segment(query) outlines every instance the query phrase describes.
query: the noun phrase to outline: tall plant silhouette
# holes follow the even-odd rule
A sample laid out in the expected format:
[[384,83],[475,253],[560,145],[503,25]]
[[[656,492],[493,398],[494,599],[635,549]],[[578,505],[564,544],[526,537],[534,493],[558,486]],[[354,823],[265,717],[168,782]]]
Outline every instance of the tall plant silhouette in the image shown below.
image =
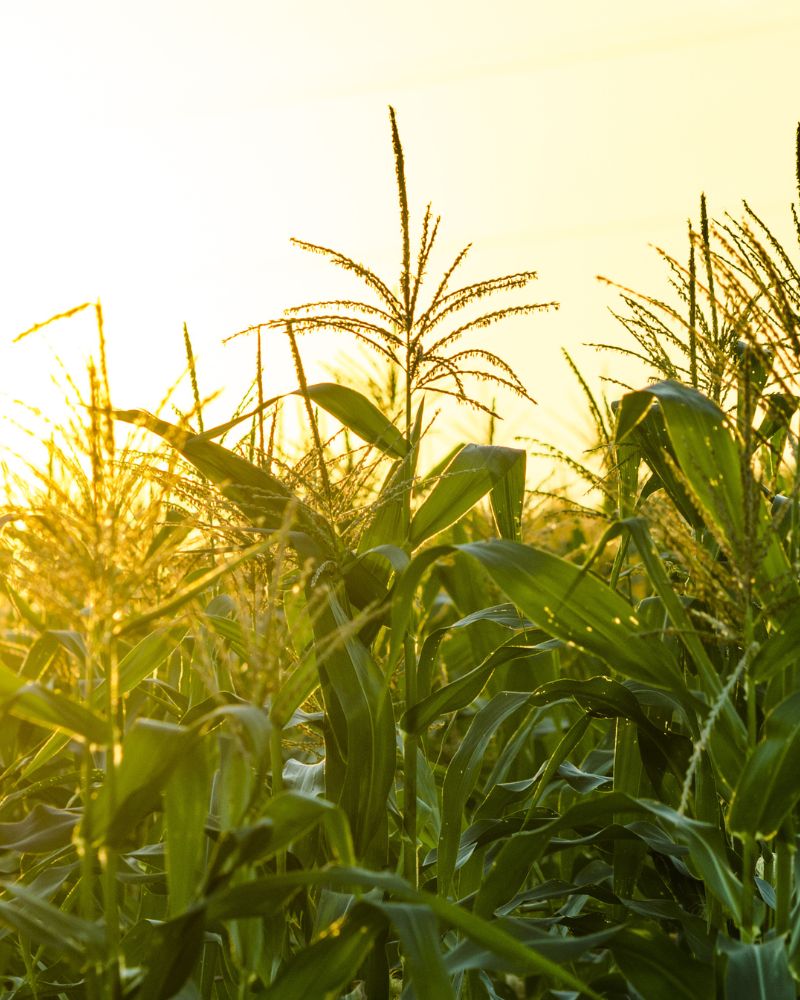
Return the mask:
[[432,252],[438,236],[441,217],[433,215],[430,203],[425,209],[416,253],[412,252],[412,235],[404,156],[394,108],[389,111],[398,195],[402,259],[397,292],[370,268],[337,250],[295,238],[291,241],[302,249],[322,256],[360,279],[378,303],[351,299],[313,301],[286,309],[284,317],[262,324],[258,328],[285,328],[288,323],[295,333],[335,330],[346,333],[398,369],[404,379],[406,436],[411,430],[414,396],[424,391],[446,395],[491,414],[491,408],[468,391],[470,379],[504,388],[525,399],[532,399],[511,365],[495,353],[481,346],[464,346],[464,337],[505,319],[559,307],[557,302],[511,304],[458,321],[459,315],[489,295],[525,288],[538,278],[536,271],[523,271],[474,282],[451,290],[453,279],[472,246],[468,244],[455,257],[426,300],[423,291]]

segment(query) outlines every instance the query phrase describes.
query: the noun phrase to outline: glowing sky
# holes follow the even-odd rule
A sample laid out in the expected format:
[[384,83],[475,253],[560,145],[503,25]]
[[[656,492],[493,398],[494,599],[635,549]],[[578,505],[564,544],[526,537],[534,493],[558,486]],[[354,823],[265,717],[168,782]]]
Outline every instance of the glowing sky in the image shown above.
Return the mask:
[[[417,222],[428,199],[443,217],[440,265],[469,240],[476,245],[464,279],[530,268],[540,271],[536,298],[561,300],[561,312],[512,325],[492,343],[513,360],[542,406],[537,410],[512,410],[508,431],[556,437],[586,430],[578,394],[558,352],[566,345],[591,374],[614,370],[615,361],[578,348],[586,340],[620,338],[607,310],[615,295],[594,280],[598,272],[659,292],[663,273],[648,242],[683,253],[686,220],[705,189],[715,213],[736,209],[743,195],[785,234],[794,178],[794,127],[800,115],[800,6],[796,0],[765,0],[758,4],[724,0],[519,2],[252,2],[31,0],[0,5],[0,276],[0,409],[16,396],[47,407],[52,350],[73,364],[91,344],[90,324],[77,319],[11,348],[15,333],[86,299],[103,299],[117,403],[153,406],[183,368],[181,326],[185,319],[195,340],[202,390],[230,387],[221,415],[247,381],[251,345],[219,346],[223,337],[301,300],[353,290],[340,274],[288,246],[292,235],[342,248],[392,280],[400,257],[386,105],[397,107]],[[272,386],[291,388],[282,347],[270,353]],[[330,361],[333,348],[319,344],[317,354]]]

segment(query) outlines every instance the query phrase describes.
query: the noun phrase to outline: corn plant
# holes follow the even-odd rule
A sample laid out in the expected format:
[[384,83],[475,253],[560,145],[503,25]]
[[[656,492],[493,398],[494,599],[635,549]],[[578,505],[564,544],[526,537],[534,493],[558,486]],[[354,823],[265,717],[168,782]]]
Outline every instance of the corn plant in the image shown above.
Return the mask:
[[[448,291],[460,254],[426,301],[421,290],[438,224],[427,211],[413,266],[403,151],[390,113],[402,235],[399,293],[349,256],[312,246],[363,280],[378,302],[312,302],[258,328],[254,398],[223,425],[207,428],[188,331],[184,331],[195,411],[174,423],[143,411],[114,411],[105,368],[101,312],[98,357],[68,445],[54,441],[50,468],[0,521],[6,599],[0,619],[0,861],[0,977],[8,997],[353,998],[691,997],[794,998],[800,945],[795,867],[798,739],[795,377],[798,281],[789,256],[748,208],[741,223],[710,224],[704,203],[686,268],[668,259],[679,304],[624,291],[627,325],[658,380],[609,403],[586,392],[602,435],[598,536],[588,559],[567,558],[541,543],[525,501],[525,452],[492,444],[463,444],[420,473],[425,396],[434,390],[494,410],[467,390],[474,376],[527,395],[505,361],[458,345],[471,331],[533,306],[510,306],[447,325],[485,295],[529,285],[532,271]],[[336,382],[307,384],[299,334],[342,329],[384,359],[395,405],[384,411],[359,390]],[[263,398],[260,336],[289,336],[308,427],[307,448],[291,462],[276,439],[278,401]],[[149,458],[140,444],[121,446],[119,420],[163,439]],[[316,415],[323,409],[343,433],[327,440]],[[249,434],[231,448],[221,441],[250,422]]]

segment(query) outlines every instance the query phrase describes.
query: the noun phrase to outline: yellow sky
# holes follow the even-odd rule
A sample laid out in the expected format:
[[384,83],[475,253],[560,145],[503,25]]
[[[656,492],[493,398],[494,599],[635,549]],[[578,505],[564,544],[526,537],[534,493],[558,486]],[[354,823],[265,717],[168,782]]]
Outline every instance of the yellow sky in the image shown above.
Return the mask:
[[[48,379],[54,349],[73,365],[91,344],[90,324],[77,319],[11,348],[15,333],[86,299],[103,299],[117,402],[125,406],[153,406],[183,367],[182,322],[193,332],[203,390],[229,388],[219,419],[247,381],[251,345],[220,347],[221,338],[301,300],[352,290],[338,272],[288,246],[291,235],[343,249],[393,280],[399,253],[386,105],[396,106],[406,153],[412,208],[431,200],[443,219],[440,264],[470,240],[476,245],[464,279],[531,268],[540,272],[536,298],[561,300],[561,312],[515,324],[493,336],[492,346],[512,359],[542,405],[536,410],[511,409],[508,431],[570,440],[588,427],[559,350],[565,345],[592,376],[614,369],[615,361],[578,347],[585,340],[622,339],[607,312],[615,297],[594,280],[598,271],[635,286],[661,291],[663,274],[649,242],[683,253],[685,224],[704,189],[718,215],[745,196],[785,234],[794,185],[793,131],[800,114],[800,4],[795,0],[680,0],[667,4],[578,0],[560,4],[529,2],[254,2],[33,1],[0,5],[0,275],[0,413],[18,396],[45,408],[56,405]],[[271,378],[276,389],[292,388],[283,350],[276,344]],[[320,344],[315,355],[330,361],[333,348]]]

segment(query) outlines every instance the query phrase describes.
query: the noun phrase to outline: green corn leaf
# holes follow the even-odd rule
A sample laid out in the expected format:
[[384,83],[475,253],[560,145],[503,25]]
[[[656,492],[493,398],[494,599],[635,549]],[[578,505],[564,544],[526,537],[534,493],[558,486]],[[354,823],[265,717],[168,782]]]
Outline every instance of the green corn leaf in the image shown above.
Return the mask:
[[[150,633],[123,656],[118,665],[118,681],[120,696],[130,692],[144,679],[156,671],[177,647],[187,631],[185,626],[169,625]],[[20,772],[22,777],[27,778],[42,768],[61,752],[68,744],[70,738],[57,730],[24,766]],[[103,705],[105,696],[106,680],[102,679],[92,693],[91,705]]]
[[76,736],[90,743],[104,744],[108,736],[108,725],[85,706],[60,693],[51,690],[35,682],[29,683],[22,677],[0,663],[0,707],[16,717],[48,729]]
[[370,904],[386,916],[397,931],[402,949],[408,963],[415,1000],[456,1000],[448,972],[445,967],[439,940],[438,920],[426,905],[406,903],[388,903],[370,899]]
[[308,398],[324,409],[365,441],[377,447],[389,455],[399,458],[405,457],[409,450],[409,445],[402,434],[391,422],[372,402],[359,392],[347,386],[331,383],[318,383],[307,387]]
[[740,551],[744,542],[744,500],[739,453],[739,449],[723,413],[716,404],[694,388],[670,381],[663,381],[623,397],[619,412],[617,439],[621,442],[639,421],[647,417],[652,399],[656,399],[666,427],[672,452],[703,515],[735,551]]
[[270,713],[270,718],[273,724],[280,729],[284,728],[300,705],[308,698],[319,685],[319,677],[317,660],[312,647],[307,654],[303,656],[292,672],[281,685],[272,702]]
[[[340,863],[351,864],[355,859],[353,843],[347,818],[342,809],[323,798],[294,791],[284,791],[273,796],[264,808],[258,821],[252,825],[224,831],[218,842],[215,862],[210,878],[216,882],[223,876],[227,878],[239,867],[268,859],[320,826],[324,828],[331,848]],[[216,905],[222,905],[219,898]]]
[[607,793],[571,807],[562,817],[558,817],[535,829],[525,830],[511,835],[495,854],[493,861],[480,885],[474,906],[475,913],[484,918],[491,918],[499,908],[513,898],[524,883],[532,866],[539,858],[551,839],[563,829],[571,829],[575,815],[579,817],[582,825],[612,823],[614,816],[614,805],[620,806],[628,797],[613,793]]
[[402,649],[402,637],[409,618],[414,593],[423,574],[432,563],[458,550],[476,559],[511,600],[544,632],[597,656],[623,675],[674,691],[686,692],[676,660],[662,642],[647,634],[632,608],[622,596],[597,578],[566,561],[541,549],[505,540],[493,540],[454,546],[436,546],[417,555],[397,584],[392,607],[392,628],[390,663],[397,663]]
[[248,879],[228,886],[213,893],[206,901],[206,918],[209,925],[223,924],[232,920],[252,918],[268,918],[280,913],[287,903],[299,892],[301,887],[297,885],[284,885],[272,886],[261,880]]
[[[578,959],[589,950],[606,947],[619,931],[619,927],[613,926],[603,930],[578,936],[563,936],[557,932],[550,933],[537,927],[533,922],[525,919],[501,918],[496,921],[496,925],[518,940],[536,950],[548,959],[563,965]],[[450,974],[471,969],[486,969],[524,973],[524,968],[509,968],[509,963],[469,940],[463,940],[445,955],[445,966]]]
[[[470,444],[462,448],[445,469],[429,495],[414,515],[410,529],[410,542],[413,549],[429,538],[453,524],[494,488],[509,472],[513,465],[519,465],[521,452],[517,449]],[[513,510],[510,505],[506,514],[513,518]]]
[[[481,609],[466,616],[453,623],[434,630],[427,635],[419,654],[417,669],[418,694],[423,697],[430,691],[438,653],[442,641],[454,632],[480,624],[498,625],[511,630],[520,631],[533,627],[533,623],[520,617],[513,606],[506,604]],[[406,565],[398,571],[405,570]]]
[[501,646],[482,663],[465,674],[418,702],[403,714],[400,724],[405,731],[414,734],[422,733],[433,722],[445,714],[463,709],[477,698],[496,669],[508,663],[524,660],[528,661],[552,651],[554,641],[550,640],[534,646],[528,646],[515,641]]
[[532,700],[534,704],[548,704],[560,696],[571,696],[587,714],[601,718],[614,718],[628,720],[636,725],[643,754],[647,751],[652,762],[651,770],[656,774],[670,769],[681,783],[688,768],[692,749],[690,741],[678,735],[658,729],[647,717],[634,693],[622,684],[608,677],[593,677],[585,680],[561,679],[544,684],[533,693]]
[[[726,545],[741,568],[752,562],[759,585],[768,593],[775,587],[783,590],[789,581],[789,564],[772,527],[764,500],[760,493],[755,497],[753,537],[747,540],[744,485],[742,479],[741,452],[725,414],[716,404],[694,388],[671,381],[663,381],[622,398],[617,432],[618,440],[623,440],[647,411],[644,400],[656,399],[663,415],[672,448],[678,465],[707,524]],[[749,555],[745,550],[750,543],[757,552]]]
[[379,831],[385,829],[388,796],[395,774],[395,730],[392,701],[386,678],[359,637],[353,631],[351,623],[334,592],[329,591],[326,606],[313,622],[318,642],[325,644],[327,652],[324,662],[317,662],[332,737],[326,762],[326,793],[328,798],[342,806],[351,824],[357,853],[360,858]]
[[80,814],[74,810],[56,808],[38,801],[21,821],[0,823],[0,850],[34,854],[45,854],[69,845],[72,839],[72,833],[80,818]]
[[642,807],[661,820],[662,824],[667,827],[678,842],[686,845],[689,850],[689,856],[700,876],[713,894],[723,905],[737,923],[741,923],[741,903],[743,891],[742,884],[733,871],[728,852],[727,842],[722,829],[715,825],[691,819],[660,803],[649,800],[633,800],[641,803]]
[[228,648],[245,663],[251,663],[251,658],[260,654],[262,644],[257,634],[251,630],[244,628],[239,621],[219,615],[206,612],[202,618],[203,623],[207,625],[209,629],[225,641]]
[[489,703],[479,711],[449,764],[443,783],[442,796],[442,823],[438,847],[437,888],[440,895],[447,896],[452,882],[461,832],[461,820],[465,803],[477,780],[489,742],[499,726],[516,711],[528,702],[529,694],[522,692],[501,692],[493,697]]
[[[741,770],[747,743],[746,727],[730,696],[723,696],[723,684],[680,597],[673,588],[666,570],[656,550],[644,519],[630,518],[613,526],[608,535],[625,529],[631,535],[648,573],[650,580],[682,642],[694,663],[709,704],[714,704],[723,699],[718,719],[709,736],[708,747],[718,773],[726,789],[732,789]],[[680,692],[680,702],[691,724],[698,709],[684,693]]]
[[668,935],[654,928],[641,927],[622,929],[608,945],[624,975],[642,997],[654,1000],[712,1000],[716,997],[715,980],[713,965],[700,962],[684,949],[679,948]]
[[436,895],[414,889],[407,881],[391,873],[364,869],[333,866],[314,870],[304,870],[255,880],[253,892],[256,896],[260,887],[270,893],[289,887],[328,886],[343,891],[351,891],[376,889],[399,901],[420,904],[429,908],[443,924],[456,930],[512,967],[525,973],[545,975],[596,1000],[600,1000],[600,996],[578,977],[569,972],[557,961],[551,960],[504,929],[501,922],[486,920],[467,909]]
[[769,840],[776,835],[781,824],[800,799],[800,769],[797,764],[800,753],[800,693],[795,693],[778,705],[765,720],[763,738],[748,756],[733,795],[728,816],[728,825],[731,831],[741,836]]
[[503,540],[463,544],[460,550],[476,558],[513,602],[545,632],[596,655],[622,674],[661,687],[683,689],[683,682],[675,661],[664,645],[648,636],[628,602],[600,580],[570,563],[542,550]]
[[2,889],[13,897],[14,901],[0,900],[0,922],[33,941],[68,957],[72,963],[82,967],[88,958],[103,956],[105,948],[105,934],[101,926],[65,912],[40,897],[28,887],[20,883],[1,882]]
[[122,948],[130,965],[144,967],[147,971],[140,986],[139,995],[157,1000],[171,1000],[180,996],[179,992],[188,979],[201,955],[205,933],[205,911],[201,906],[196,906],[166,922],[143,921],[133,927],[122,943]]
[[725,1000],[795,1000],[797,987],[790,970],[785,940],[782,936],[759,944],[752,944],[734,940],[721,936],[718,943],[719,950],[727,956],[727,967],[725,977]]
[[295,955],[281,970],[273,984],[262,995],[265,1000],[321,1000],[340,995],[345,986],[351,981],[371,950],[378,935],[385,925],[386,919],[372,906],[356,903],[346,915],[315,942]]
[[[171,624],[155,630],[142,639],[122,657],[118,665],[118,681],[120,696],[131,691],[144,679],[155,673],[178,647],[187,632],[186,626]],[[100,690],[104,687],[106,681],[103,681]],[[95,701],[99,696],[95,695]]]
[[121,847],[138,822],[158,805],[162,791],[181,760],[191,753],[193,745],[197,737],[194,731],[185,727],[149,719],[137,719],[127,734],[122,745],[122,759],[112,779],[108,777],[100,789],[90,812],[91,824],[87,832],[92,841]]
[[753,659],[751,666],[754,678],[760,682],[768,681],[795,663],[797,659],[797,651],[800,644],[800,616],[796,612],[796,604],[791,603],[788,608],[782,610],[778,619]]
[[114,411],[115,418],[143,427],[159,436],[183,455],[201,474],[220,487],[223,494],[233,501],[251,521],[268,530],[277,530],[283,527],[289,506],[293,510],[295,523],[312,533],[324,531],[318,517],[296,497],[280,480],[240,456],[203,436],[191,433],[144,410]]
[[635,722],[645,728],[652,725],[642,709],[635,695],[625,686],[612,678],[597,676],[585,680],[566,678],[549,682],[536,689],[532,699],[538,704],[549,704],[563,697],[572,697],[586,713],[597,718],[625,718]]
[[643,459],[653,473],[643,486],[639,495],[639,503],[658,490],[664,489],[685,519],[695,528],[702,528],[703,521],[697,508],[675,468],[676,457],[665,424],[662,410],[652,404],[652,398],[645,394],[631,393],[623,397],[618,406],[618,411],[615,446],[617,454],[626,454],[630,457]]
[[516,459],[501,478],[492,488],[490,495],[490,502],[499,534],[503,538],[515,541],[521,541],[521,527],[525,493],[526,461],[526,453],[520,450]]
[[[336,546],[332,529],[320,516],[297,497],[276,477],[203,435],[192,434],[143,410],[114,411],[115,418],[144,427],[160,436],[179,452],[204,476],[219,487],[221,492],[236,505],[251,522],[261,529],[279,532],[289,528],[286,539],[303,559],[310,558],[315,565],[335,560]],[[352,560],[345,575],[349,596],[359,608],[383,599],[382,581],[362,562]],[[151,615],[134,621],[128,628],[153,620]]]
[[70,630],[45,630],[31,645],[26,655],[20,671],[26,678],[37,681],[42,677],[60,651],[65,651],[80,665],[84,665],[87,653],[83,637],[77,632]]
[[[390,545],[403,546],[407,540],[409,527],[408,517],[419,455],[419,444],[422,432],[424,406],[420,403],[412,429],[410,450],[403,459],[393,464],[383,484],[370,517],[359,541],[358,550],[359,556],[381,546]],[[388,579],[387,567],[371,556],[366,556],[370,565],[377,565],[377,571],[383,579]]]
[[166,826],[165,842],[167,863],[166,869],[169,892],[169,914],[175,917],[190,907],[202,882],[206,845],[205,828],[209,811],[210,777],[205,748],[202,743],[195,746],[191,753],[178,758],[164,789],[164,807]]
[[727,846],[722,831],[714,825],[693,820],[654,800],[633,798],[619,792],[607,792],[585,799],[572,806],[562,815],[531,829],[512,835],[498,852],[480,887],[475,903],[475,913],[488,917],[518,891],[531,867],[554,837],[561,831],[608,824],[619,815],[636,815],[655,816],[677,841],[688,848],[689,856],[700,876],[736,921],[740,919],[742,884],[733,873],[727,853]]
[[433,487],[456,456],[467,446],[469,442],[462,441],[453,445],[450,450],[420,477],[419,488],[420,492],[424,494]]
[[[638,916],[654,921],[665,920],[679,924],[697,941],[704,941],[709,947],[713,947],[713,937],[709,934],[705,920],[700,916],[688,912],[674,900],[658,899],[621,899],[624,907]],[[630,824],[628,828],[633,829],[634,824]],[[654,843],[652,849],[657,849]]]

